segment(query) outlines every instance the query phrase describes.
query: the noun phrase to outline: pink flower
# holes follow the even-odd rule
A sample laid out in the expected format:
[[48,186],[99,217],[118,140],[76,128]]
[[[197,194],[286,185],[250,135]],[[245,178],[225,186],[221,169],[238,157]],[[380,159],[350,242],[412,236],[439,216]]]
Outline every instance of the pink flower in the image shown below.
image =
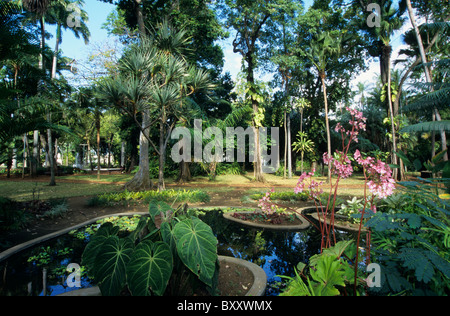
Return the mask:
[[[308,173],[304,172],[300,177],[296,186],[294,189],[294,193],[297,194],[302,192],[306,190],[308,190],[309,196],[312,198],[316,198],[321,194],[323,193],[323,190],[319,188],[323,183],[323,181],[318,182],[312,179],[312,177],[314,174],[315,170],[312,170],[314,171]],[[309,184],[307,181],[309,178]]]
[[324,164],[329,165],[329,164],[332,159],[332,157],[327,153],[329,152],[325,152],[323,155],[323,158]]
[[365,161],[372,159],[371,163],[363,164],[361,163],[366,169],[368,175],[371,180],[366,183],[371,193],[379,198],[384,199],[388,196],[392,195],[395,188],[395,181],[392,177],[392,171],[390,167],[385,163],[379,160],[375,163],[373,163],[374,158],[370,157]]

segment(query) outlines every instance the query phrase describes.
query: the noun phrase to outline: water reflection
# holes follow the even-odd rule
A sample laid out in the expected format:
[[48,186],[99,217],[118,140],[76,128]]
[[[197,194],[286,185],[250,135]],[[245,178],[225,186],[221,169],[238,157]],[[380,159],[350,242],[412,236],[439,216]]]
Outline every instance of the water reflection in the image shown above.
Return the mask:
[[318,253],[320,249],[320,234],[313,228],[297,232],[285,232],[266,230],[251,228],[223,219],[221,212],[210,212],[201,218],[211,226],[218,240],[218,251],[220,255],[232,256],[255,263],[264,269],[268,278],[268,286],[266,291],[266,295],[278,295],[279,291],[276,285],[281,279],[276,275],[283,275],[294,276],[294,269],[299,262],[303,262],[307,263],[311,256]]

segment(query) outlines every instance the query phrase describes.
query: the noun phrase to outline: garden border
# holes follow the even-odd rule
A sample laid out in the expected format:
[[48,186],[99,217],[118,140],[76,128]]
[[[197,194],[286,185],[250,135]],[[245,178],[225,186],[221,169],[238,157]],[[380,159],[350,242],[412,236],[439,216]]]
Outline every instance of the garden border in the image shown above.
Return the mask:
[[[263,229],[279,231],[298,231],[307,229],[310,225],[310,223],[299,215],[300,214],[295,214],[298,219],[302,221],[302,224],[298,225],[284,225],[264,224],[256,223],[239,219],[234,217],[231,214],[234,212],[229,212],[227,213],[223,213],[223,217],[228,220],[247,226],[254,228],[258,228]],[[251,214],[254,212],[245,211],[247,212],[235,212],[233,213],[247,214]]]
[[17,245],[10,248],[0,253],[0,262],[19,252],[24,250],[35,245],[46,241],[60,236],[65,234],[69,232],[94,223],[99,220],[106,218],[117,216],[123,216],[144,215],[148,215],[148,212],[126,212],[122,213],[118,213],[106,215],[94,218],[79,224],[48,234],[28,241]]

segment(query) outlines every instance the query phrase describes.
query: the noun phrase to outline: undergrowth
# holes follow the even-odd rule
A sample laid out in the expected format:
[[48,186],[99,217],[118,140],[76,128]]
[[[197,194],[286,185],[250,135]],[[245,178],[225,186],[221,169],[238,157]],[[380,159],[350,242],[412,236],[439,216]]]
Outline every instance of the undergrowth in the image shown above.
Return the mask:
[[201,190],[174,190],[172,189],[159,192],[157,191],[143,191],[135,192],[127,191],[107,193],[95,196],[88,201],[89,206],[109,205],[113,205],[123,201],[129,202],[134,201],[141,201],[148,204],[151,200],[169,202],[188,202],[192,203],[201,202],[210,202],[210,196],[205,192]]

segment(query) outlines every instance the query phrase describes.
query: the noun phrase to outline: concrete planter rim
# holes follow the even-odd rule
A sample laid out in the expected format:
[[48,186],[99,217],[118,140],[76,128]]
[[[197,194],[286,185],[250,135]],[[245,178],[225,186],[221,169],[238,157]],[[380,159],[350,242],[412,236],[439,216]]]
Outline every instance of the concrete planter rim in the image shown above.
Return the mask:
[[308,221],[303,218],[297,212],[296,216],[303,224],[297,225],[282,225],[270,224],[256,223],[239,219],[232,216],[231,214],[235,213],[242,214],[251,214],[254,212],[248,211],[238,211],[236,212],[223,213],[223,217],[226,219],[249,227],[269,230],[278,231],[300,231],[309,228],[310,224]]
[[[359,230],[359,224],[348,223],[352,226],[346,226],[335,223],[334,225],[335,229],[339,229],[344,231],[353,232],[358,232]],[[307,215],[310,216],[315,220],[323,222],[323,218],[319,218],[315,207],[304,207],[306,208],[301,208],[300,211],[302,213],[306,211],[312,210],[316,211],[311,213]],[[348,217],[340,214],[335,214],[335,219],[342,220],[348,220]],[[366,232],[368,231],[366,227],[362,226],[361,232]],[[336,210],[340,209],[337,206]],[[353,227],[354,224],[355,227]]]

